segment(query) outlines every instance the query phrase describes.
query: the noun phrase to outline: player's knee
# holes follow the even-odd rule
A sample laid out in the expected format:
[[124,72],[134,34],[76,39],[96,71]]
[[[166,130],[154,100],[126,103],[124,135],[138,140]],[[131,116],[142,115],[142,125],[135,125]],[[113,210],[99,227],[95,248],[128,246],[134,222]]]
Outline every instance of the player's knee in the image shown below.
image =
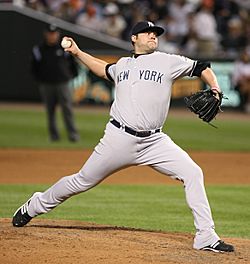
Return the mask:
[[91,177],[82,171],[76,173],[74,177],[75,178],[74,180],[77,185],[82,191],[86,191],[94,186],[98,183],[98,180],[93,177]]
[[202,169],[197,165],[194,167],[196,167],[195,170],[195,174],[197,178],[201,181],[203,181],[203,177],[204,178]]
[[89,181],[87,177],[86,177],[79,172],[72,175],[63,177],[60,181],[62,184],[66,186],[66,188],[71,195],[73,194],[77,194],[86,191],[92,187],[93,187],[93,183]]
[[187,171],[186,177],[184,178],[186,178],[186,182],[189,181],[196,181],[203,182],[203,172],[201,168],[196,164],[194,163],[192,166],[191,165]]

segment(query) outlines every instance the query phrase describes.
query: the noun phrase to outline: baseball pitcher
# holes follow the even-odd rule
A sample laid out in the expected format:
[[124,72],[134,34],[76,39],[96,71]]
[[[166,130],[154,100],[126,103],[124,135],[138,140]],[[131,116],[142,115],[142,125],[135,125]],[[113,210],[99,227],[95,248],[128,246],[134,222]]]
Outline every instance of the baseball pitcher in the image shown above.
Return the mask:
[[168,114],[172,85],[175,80],[185,76],[198,76],[211,87],[211,95],[219,100],[221,92],[215,74],[211,69],[209,63],[194,60],[178,55],[172,55],[156,51],[158,44],[158,37],[165,32],[163,28],[156,26],[151,22],[143,21],[136,24],[132,29],[131,39],[134,51],[131,57],[122,57],[117,63],[109,64],[80,50],[72,38],[65,37],[65,40],[72,42],[64,49],[76,57],[94,73],[98,76],[114,82],[115,86],[115,98],[110,111],[110,120],[107,124],[104,135],[90,157],[78,172],[72,175],[64,177],[44,192],[37,192],[23,205],[15,212],[12,222],[15,227],[20,227],[25,225],[33,218],[41,214],[48,212],[70,197],[88,190],[94,187],[114,172],[130,165],[147,165],[165,175],[183,182],[187,203],[193,214],[196,231],[193,247],[199,250],[207,250],[215,252],[234,252],[234,247],[222,241],[215,231],[215,227],[205,190],[202,170],[190,157],[187,153],[174,143],[169,136],[161,131]]

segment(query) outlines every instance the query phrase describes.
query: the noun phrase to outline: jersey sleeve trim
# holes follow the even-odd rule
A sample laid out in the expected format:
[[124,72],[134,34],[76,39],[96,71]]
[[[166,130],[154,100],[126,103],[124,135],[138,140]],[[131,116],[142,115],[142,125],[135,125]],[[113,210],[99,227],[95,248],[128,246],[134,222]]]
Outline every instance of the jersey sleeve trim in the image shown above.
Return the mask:
[[116,63],[110,63],[112,64],[107,64],[105,68],[105,72],[107,77],[110,81],[114,82],[113,78],[110,76],[112,75],[110,75],[108,70],[110,66],[114,65]]
[[197,63],[197,61],[194,61],[191,71],[189,75],[191,78],[193,75],[193,74],[195,67]]
[[198,60],[195,65],[190,75],[191,77],[194,76],[200,77],[203,70],[205,70],[207,68],[211,68],[211,66],[210,62],[203,62]]

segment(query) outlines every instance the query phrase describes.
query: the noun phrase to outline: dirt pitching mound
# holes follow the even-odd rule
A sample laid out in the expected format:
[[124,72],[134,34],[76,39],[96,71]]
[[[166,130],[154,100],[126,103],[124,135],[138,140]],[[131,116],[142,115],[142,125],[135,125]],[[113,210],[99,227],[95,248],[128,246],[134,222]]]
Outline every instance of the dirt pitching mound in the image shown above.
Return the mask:
[[55,264],[80,263],[101,264],[106,263],[113,264],[123,264],[130,263],[143,264],[152,263],[156,264],[165,263],[194,263],[198,264],[211,263],[250,263],[250,240],[231,238],[226,238],[227,242],[233,243],[236,248],[236,252],[223,254],[203,251],[199,251],[192,249],[193,236],[189,234],[154,231],[148,231],[140,229],[134,229],[94,224],[77,221],[58,221],[34,219],[28,226],[21,228],[16,228],[11,226],[11,219],[0,219],[0,245],[1,249],[0,258],[0,262],[5,264],[14,263],[51,263]]

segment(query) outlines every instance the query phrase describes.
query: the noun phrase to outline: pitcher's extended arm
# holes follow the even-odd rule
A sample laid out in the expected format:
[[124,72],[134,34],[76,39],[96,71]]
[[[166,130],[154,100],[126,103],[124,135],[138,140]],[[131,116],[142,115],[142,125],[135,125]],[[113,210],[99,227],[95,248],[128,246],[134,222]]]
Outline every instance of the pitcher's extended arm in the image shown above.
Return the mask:
[[69,48],[65,48],[65,51],[69,52],[73,55],[78,59],[79,59],[81,63],[82,63],[89,68],[92,72],[98,76],[103,78],[108,79],[105,72],[105,68],[108,63],[107,62],[97,58],[87,53],[82,51],[77,45],[76,43],[72,38],[68,37],[66,37],[62,38],[71,41],[72,44],[71,45]]

